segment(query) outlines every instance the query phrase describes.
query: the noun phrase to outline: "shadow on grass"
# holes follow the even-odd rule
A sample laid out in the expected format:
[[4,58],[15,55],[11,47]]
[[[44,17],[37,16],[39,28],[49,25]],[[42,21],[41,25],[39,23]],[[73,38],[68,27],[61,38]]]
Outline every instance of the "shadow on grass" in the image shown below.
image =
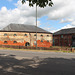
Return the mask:
[[56,58],[48,58],[42,59],[38,57],[34,57],[33,59],[19,59],[15,58],[15,55],[11,55],[7,56],[4,54],[0,54],[0,75],[75,75],[75,59],[70,59]]

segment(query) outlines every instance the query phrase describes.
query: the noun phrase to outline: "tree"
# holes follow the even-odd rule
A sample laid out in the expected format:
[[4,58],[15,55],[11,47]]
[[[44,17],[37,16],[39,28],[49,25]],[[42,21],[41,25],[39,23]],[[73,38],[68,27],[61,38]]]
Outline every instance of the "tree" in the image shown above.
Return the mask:
[[47,5],[52,7],[53,3],[52,0],[22,0],[22,4],[23,4],[27,1],[29,1],[29,6],[33,6],[32,7],[36,4],[36,50],[37,48],[37,6],[41,7],[42,8],[46,7]]
[[43,8],[47,6],[48,5],[52,7],[53,3],[52,0],[22,0],[22,4],[23,4],[27,1],[29,1],[29,6],[32,6],[33,8],[34,4],[35,4],[40,7],[44,7]]

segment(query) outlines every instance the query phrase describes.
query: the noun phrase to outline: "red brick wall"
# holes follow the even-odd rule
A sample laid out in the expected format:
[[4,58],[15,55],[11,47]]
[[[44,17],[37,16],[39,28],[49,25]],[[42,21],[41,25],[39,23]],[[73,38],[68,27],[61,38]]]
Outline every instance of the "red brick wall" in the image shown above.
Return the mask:
[[[53,45],[51,43],[44,40],[43,41],[42,43],[39,39],[38,41],[37,39],[37,47],[49,47]],[[35,47],[36,45],[32,45]]]
[[[35,47],[36,45],[34,45],[34,43],[36,40],[36,36],[33,35],[37,33],[33,33],[19,32],[0,32],[0,45],[9,45],[22,46],[26,46],[24,45],[28,42],[30,45],[31,46]],[[48,47],[52,46],[52,34],[42,33],[38,33],[37,35],[37,47]],[[4,34],[7,34],[7,36],[4,36]],[[23,35],[27,34],[27,36],[25,36]],[[16,36],[13,35],[16,34]],[[40,41],[43,40],[43,42]],[[13,42],[16,41],[16,43]],[[42,36],[39,35],[44,35]],[[5,42],[6,40],[6,44]],[[50,36],[47,36],[48,35]]]
[[62,38],[61,39],[61,35],[54,35],[54,38],[53,36],[54,40],[54,45],[57,46],[71,46],[72,44],[72,34],[67,34],[62,36],[64,37]]

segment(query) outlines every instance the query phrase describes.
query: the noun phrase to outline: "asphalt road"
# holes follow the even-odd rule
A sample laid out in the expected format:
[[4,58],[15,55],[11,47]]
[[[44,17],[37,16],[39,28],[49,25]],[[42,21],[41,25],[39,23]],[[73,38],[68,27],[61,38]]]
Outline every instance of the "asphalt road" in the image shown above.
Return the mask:
[[47,52],[43,51],[43,52],[29,51],[22,51],[18,50],[20,51],[16,50],[0,50],[0,54],[11,55],[15,55],[13,56],[20,57],[31,58],[35,57],[44,58],[49,58],[47,57],[54,58],[66,58],[70,59],[71,58],[75,58],[75,53],[70,53],[56,52]]
[[0,50],[0,75],[75,75],[75,53],[67,53],[51,52],[41,52],[25,51],[9,50]]

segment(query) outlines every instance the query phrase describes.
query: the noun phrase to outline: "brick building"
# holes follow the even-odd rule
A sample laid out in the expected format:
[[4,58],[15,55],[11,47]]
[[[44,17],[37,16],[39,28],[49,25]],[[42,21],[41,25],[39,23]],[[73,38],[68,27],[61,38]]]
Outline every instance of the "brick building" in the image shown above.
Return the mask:
[[74,46],[75,48],[75,28],[69,28],[67,29],[63,29],[54,33],[53,38],[53,45],[58,46]]
[[[35,47],[36,45],[36,26],[29,25],[17,24],[11,24],[7,26],[0,31],[0,45],[9,45],[24,46],[31,46]],[[37,28],[37,47],[48,47],[52,46],[52,33],[49,32],[45,30],[38,27]]]

